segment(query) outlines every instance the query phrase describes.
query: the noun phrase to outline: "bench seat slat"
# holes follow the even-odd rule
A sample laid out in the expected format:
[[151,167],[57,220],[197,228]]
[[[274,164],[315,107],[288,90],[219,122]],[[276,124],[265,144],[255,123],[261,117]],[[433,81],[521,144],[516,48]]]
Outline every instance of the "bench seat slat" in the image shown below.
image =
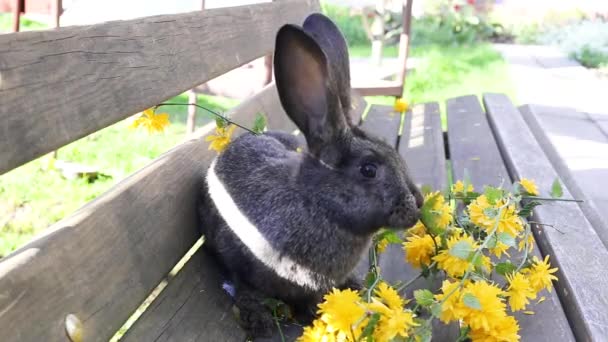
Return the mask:
[[[455,180],[461,179],[464,175],[463,167],[466,167],[476,191],[483,191],[481,186],[485,184],[499,185],[504,178],[504,188],[510,188],[511,180],[485,113],[476,96],[466,96],[448,100],[448,135],[453,174]],[[536,316],[528,316],[520,312],[514,314],[520,324],[520,334],[523,340],[552,342],[557,340],[562,341],[574,341],[573,336],[560,302],[555,292],[544,294],[547,299],[543,303],[530,305],[526,308],[535,312]],[[510,250],[511,256],[516,258],[522,256],[518,251]],[[535,244],[533,255],[540,257],[538,248]]]
[[499,186],[502,181],[509,182],[510,178],[506,168],[500,157],[500,151],[495,143],[483,110],[476,95],[468,95],[447,100],[447,118],[449,149],[454,181],[463,180],[465,169],[469,174],[470,180],[476,191],[483,191],[483,185]]
[[232,301],[222,289],[222,280],[219,275],[219,270],[215,260],[208,255],[203,249],[199,249],[191,258],[174,278],[170,280],[170,285],[154,301],[132,327],[128,330],[121,340],[128,341],[244,341],[246,336],[234,318],[232,310]]
[[[608,333],[608,275],[605,264],[608,259],[608,252],[576,202],[548,202],[534,210],[535,220],[547,224],[555,224],[559,230],[533,224],[533,231],[543,253],[551,255],[552,265],[560,268],[557,274],[559,280],[555,284],[569,321],[577,339],[581,341],[604,341]],[[484,101],[492,126],[508,166],[515,178],[525,177],[535,179],[542,193],[547,193],[555,179],[560,176],[555,170],[520,113],[503,94],[485,94]],[[563,191],[566,198],[572,196],[565,185]],[[546,319],[555,320],[557,316],[553,313]],[[552,321],[542,320],[546,325]]]
[[[208,151],[208,143],[200,139],[192,139],[166,153],[69,217],[57,223],[45,234],[0,261],[0,308],[8,308],[0,316],[0,331],[11,331],[15,340],[40,341],[61,341],[65,339],[63,320],[68,313],[74,314],[84,322],[84,340],[99,341],[109,339],[167,274],[199,237],[196,202],[204,167],[215,157],[215,151]],[[258,111],[271,114],[267,98],[276,98],[276,88],[269,86],[228,113],[235,122],[250,122]],[[34,324],[14,326],[13,322],[38,322]],[[214,128],[210,123],[207,130]]]
[[276,32],[285,23],[302,23],[306,15],[319,9],[316,0],[284,0],[276,2],[237,7],[214,9],[183,14],[165,15],[86,26],[67,27],[48,31],[15,33],[0,36],[0,120],[3,124],[0,134],[0,174],[163,101],[272,51]]

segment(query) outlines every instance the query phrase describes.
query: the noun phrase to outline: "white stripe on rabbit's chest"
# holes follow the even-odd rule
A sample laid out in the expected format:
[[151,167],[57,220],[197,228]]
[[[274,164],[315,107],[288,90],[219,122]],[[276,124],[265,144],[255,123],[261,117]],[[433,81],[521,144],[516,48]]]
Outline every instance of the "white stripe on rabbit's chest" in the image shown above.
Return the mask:
[[296,262],[287,256],[282,256],[280,252],[275,249],[260,232],[240,210],[215,172],[216,160],[214,160],[208,170],[207,175],[207,181],[209,194],[216,208],[230,229],[258,260],[271,269],[280,277],[302,286],[315,290],[319,290],[321,286],[316,281],[321,275]]

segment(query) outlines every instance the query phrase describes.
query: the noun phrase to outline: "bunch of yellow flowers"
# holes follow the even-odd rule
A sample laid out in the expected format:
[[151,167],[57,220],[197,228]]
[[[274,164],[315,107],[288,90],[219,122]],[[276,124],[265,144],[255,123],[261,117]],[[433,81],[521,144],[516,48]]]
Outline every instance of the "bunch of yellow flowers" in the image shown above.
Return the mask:
[[513,313],[519,311],[529,314],[534,312],[525,311],[531,300],[544,299],[540,294],[543,290],[551,291],[557,268],[551,268],[548,255],[542,260],[530,255],[534,242],[527,219],[533,207],[540,204],[530,199],[541,199],[535,182],[525,178],[517,182],[512,193],[497,187],[485,187],[484,193],[475,193],[472,185],[461,181],[456,182],[445,195],[438,192],[426,193],[420,221],[401,237],[390,230],[384,230],[375,240],[372,256],[383,251],[391,243],[401,242],[405,256],[405,261],[415,268],[421,269],[421,276],[443,277],[441,288],[419,289],[413,292],[414,298],[407,301],[401,294],[412,282],[393,287],[384,282],[373,257],[371,261],[366,289],[360,291],[335,289],[324,297],[324,302],[319,305],[319,317],[312,326],[306,327],[299,341],[417,341],[430,339],[432,321],[436,319],[446,324],[456,322],[461,328],[460,339],[469,338],[473,341],[519,341],[519,325]]

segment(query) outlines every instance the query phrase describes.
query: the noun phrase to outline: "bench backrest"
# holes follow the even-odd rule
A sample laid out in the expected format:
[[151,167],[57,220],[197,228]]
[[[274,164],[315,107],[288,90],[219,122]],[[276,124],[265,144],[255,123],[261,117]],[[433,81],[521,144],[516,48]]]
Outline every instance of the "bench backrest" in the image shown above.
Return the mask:
[[[91,26],[68,27],[50,31],[9,34],[0,38],[0,174],[78,139],[161,102],[272,51],[276,32],[284,23],[301,23],[308,14],[320,10],[317,0],[283,0],[270,3],[105,23]],[[74,314],[84,323],[83,340],[108,340],[199,238],[195,203],[203,169],[216,154],[199,138],[214,129],[212,123],[202,128],[199,135],[169,151],[69,217],[54,225],[43,235],[0,261],[0,340],[43,341],[65,340],[64,324],[67,314]],[[232,110],[230,114],[234,121],[250,123],[258,111],[267,114],[269,128],[293,130],[293,126],[281,109],[274,84]]]

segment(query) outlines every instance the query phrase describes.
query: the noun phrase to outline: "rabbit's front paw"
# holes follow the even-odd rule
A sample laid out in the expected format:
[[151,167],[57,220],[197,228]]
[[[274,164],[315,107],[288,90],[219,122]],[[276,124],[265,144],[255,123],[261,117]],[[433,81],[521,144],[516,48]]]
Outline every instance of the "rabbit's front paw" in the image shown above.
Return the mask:
[[274,329],[274,320],[268,308],[263,304],[262,299],[253,292],[240,290],[237,294],[235,304],[238,309],[238,313],[240,324],[248,333],[252,338],[271,337]]

